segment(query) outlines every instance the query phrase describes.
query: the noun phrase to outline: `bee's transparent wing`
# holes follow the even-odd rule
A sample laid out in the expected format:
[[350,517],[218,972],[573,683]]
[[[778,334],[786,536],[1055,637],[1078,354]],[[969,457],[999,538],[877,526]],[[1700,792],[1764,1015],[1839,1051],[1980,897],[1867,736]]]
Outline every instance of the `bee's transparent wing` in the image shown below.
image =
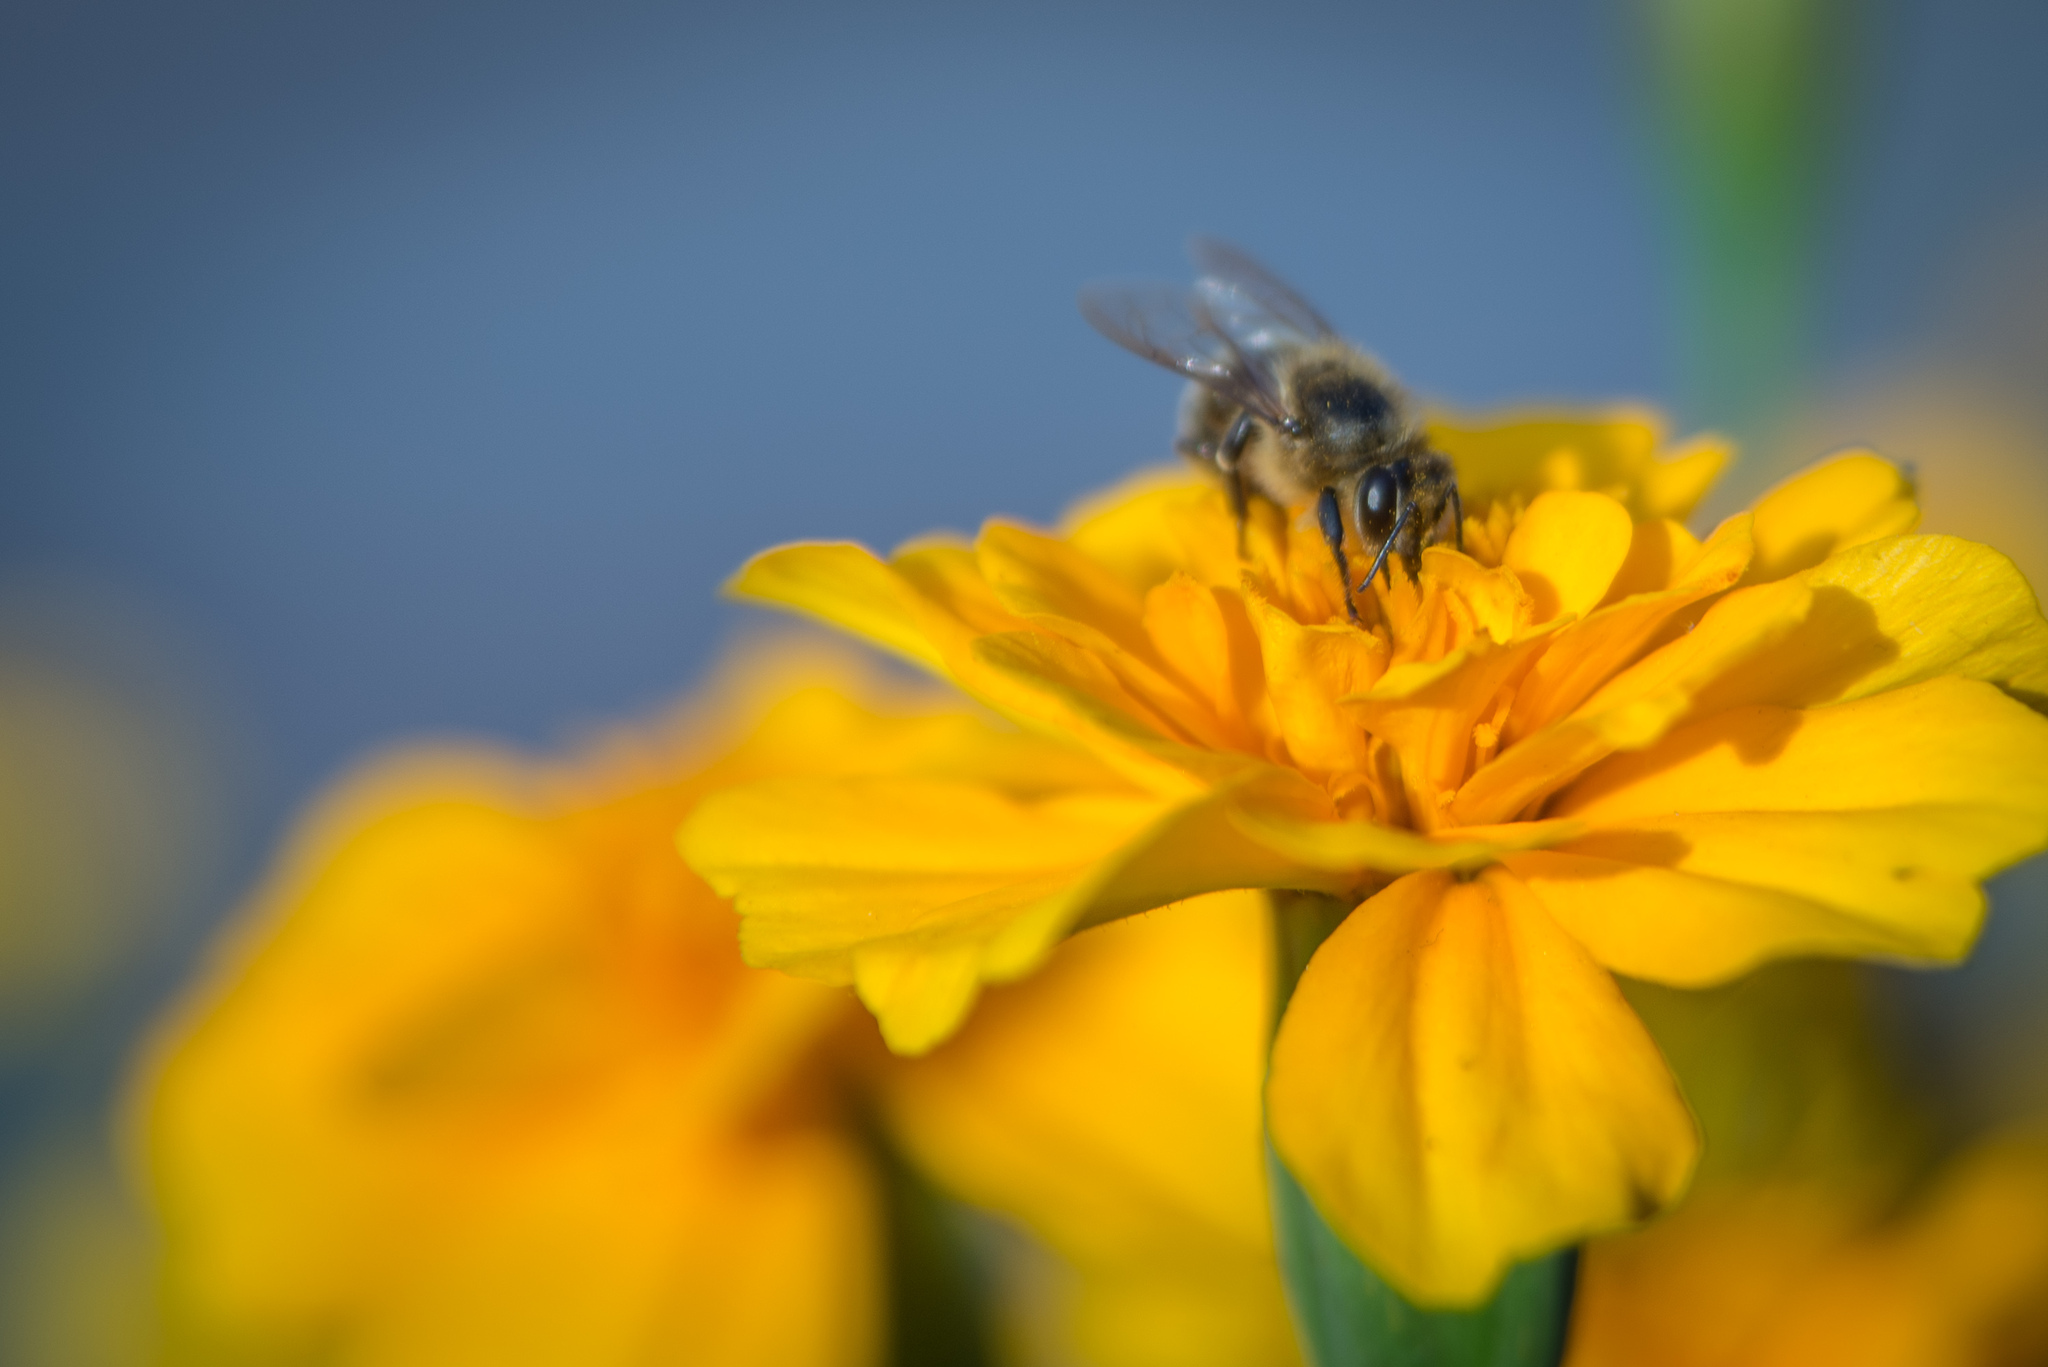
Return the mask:
[[1189,252],[1201,276],[1246,299],[1291,333],[1310,339],[1334,337],[1336,332],[1324,317],[1292,288],[1237,247],[1218,239],[1200,236],[1190,239]]
[[1285,410],[1269,367],[1225,330],[1213,305],[1204,297],[1171,285],[1106,283],[1085,287],[1079,298],[1082,315],[1104,336],[1138,355],[1184,375],[1271,422],[1284,422]]

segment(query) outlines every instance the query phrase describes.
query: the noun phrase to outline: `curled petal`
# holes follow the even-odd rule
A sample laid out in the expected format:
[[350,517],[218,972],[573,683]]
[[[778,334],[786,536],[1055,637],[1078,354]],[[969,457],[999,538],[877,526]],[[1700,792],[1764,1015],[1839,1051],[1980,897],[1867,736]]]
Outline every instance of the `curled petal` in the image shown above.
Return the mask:
[[1553,804],[1560,816],[1586,823],[1589,834],[1550,853],[1512,855],[1506,861],[1601,962],[1632,975],[1691,986],[1725,979],[1767,958],[1799,953],[1872,953],[1935,961],[1960,958],[1976,935],[1984,907],[1978,880],[2048,844],[2048,721],[1980,681],[1946,677],[1851,703],[1814,709],[1747,707],[1689,723],[1646,750],[1608,760]]
[[1587,775],[1554,805],[1553,812],[1603,829],[1677,813],[1879,810],[1905,806],[1936,807],[1957,805],[2048,815],[2048,721],[1978,680],[1943,677],[1857,701],[1823,708],[1746,707],[1687,724],[1650,749],[1614,758]]
[[1612,498],[1593,493],[1554,491],[1540,494],[1526,510],[1506,544],[1502,563],[1514,571],[1531,598],[1531,620],[1542,623],[1562,615],[1581,617],[1601,602],[1629,555],[1634,529],[1624,505]]
[[1753,583],[1774,580],[1815,566],[1838,551],[1880,538],[1912,531],[1921,517],[1911,482],[1899,468],[1865,451],[1842,455],[1792,478],[1764,497],[1754,509],[1756,556],[1748,576]]
[[2037,706],[2048,705],[2048,630],[2033,591],[2009,559],[1991,548],[1944,535],[1893,536],[1861,544],[1834,555],[1799,578],[1814,596],[1807,621],[1777,648],[1746,661],[1702,694],[1702,711],[1755,703],[1802,705],[1858,698],[1948,674],[1989,681]]
[[1702,543],[1681,524],[1667,517],[1634,523],[1628,555],[1609,588],[1606,602],[1613,603],[1634,595],[1659,591],[1679,582],[1682,570],[1698,556]]
[[1674,1200],[1688,1181],[1699,1147],[1697,1129],[1657,1049],[1611,979],[1514,878],[1494,868],[1467,883],[1441,872],[1410,874],[1358,908],[1319,949],[1298,984],[1276,1040],[1267,1091],[1269,1121],[1277,1149],[1331,1225],[1372,1265],[1419,1305],[1461,1306],[1484,1299],[1509,1263],[1593,1232],[1639,1221]]

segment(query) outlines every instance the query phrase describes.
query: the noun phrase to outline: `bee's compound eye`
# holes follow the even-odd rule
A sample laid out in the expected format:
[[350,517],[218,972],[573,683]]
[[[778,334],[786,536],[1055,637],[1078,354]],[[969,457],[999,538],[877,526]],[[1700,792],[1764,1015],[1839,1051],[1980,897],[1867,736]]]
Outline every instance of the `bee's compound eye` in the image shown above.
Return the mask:
[[1367,472],[1360,493],[1360,510],[1363,518],[1378,522],[1393,516],[1398,497],[1398,484],[1393,471],[1385,467],[1379,467]]

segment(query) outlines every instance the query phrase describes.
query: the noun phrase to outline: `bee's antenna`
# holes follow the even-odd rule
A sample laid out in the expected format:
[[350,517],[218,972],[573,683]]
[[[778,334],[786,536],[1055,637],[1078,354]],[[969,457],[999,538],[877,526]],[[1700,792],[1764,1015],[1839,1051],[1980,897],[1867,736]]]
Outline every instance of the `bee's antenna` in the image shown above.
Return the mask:
[[1367,575],[1358,588],[1361,592],[1375,582],[1393,546],[1408,522],[1417,505],[1412,497],[1400,509],[1395,522],[1377,551]]

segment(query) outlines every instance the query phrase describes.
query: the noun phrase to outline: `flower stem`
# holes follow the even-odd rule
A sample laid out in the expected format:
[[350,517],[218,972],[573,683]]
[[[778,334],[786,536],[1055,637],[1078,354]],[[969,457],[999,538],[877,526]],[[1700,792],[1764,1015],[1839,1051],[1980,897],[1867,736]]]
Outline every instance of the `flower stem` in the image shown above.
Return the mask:
[[[1576,1250],[1566,1250],[1511,1268],[1491,1302],[1466,1311],[1431,1311],[1414,1307],[1359,1259],[1320,1216],[1309,1197],[1267,1141],[1267,1161],[1278,1256],[1304,1355],[1313,1367],[1555,1367],[1563,1359],[1577,1264]],[[1275,892],[1270,897],[1275,953],[1274,1029],[1314,951],[1350,912],[1350,903],[1319,894]]]

